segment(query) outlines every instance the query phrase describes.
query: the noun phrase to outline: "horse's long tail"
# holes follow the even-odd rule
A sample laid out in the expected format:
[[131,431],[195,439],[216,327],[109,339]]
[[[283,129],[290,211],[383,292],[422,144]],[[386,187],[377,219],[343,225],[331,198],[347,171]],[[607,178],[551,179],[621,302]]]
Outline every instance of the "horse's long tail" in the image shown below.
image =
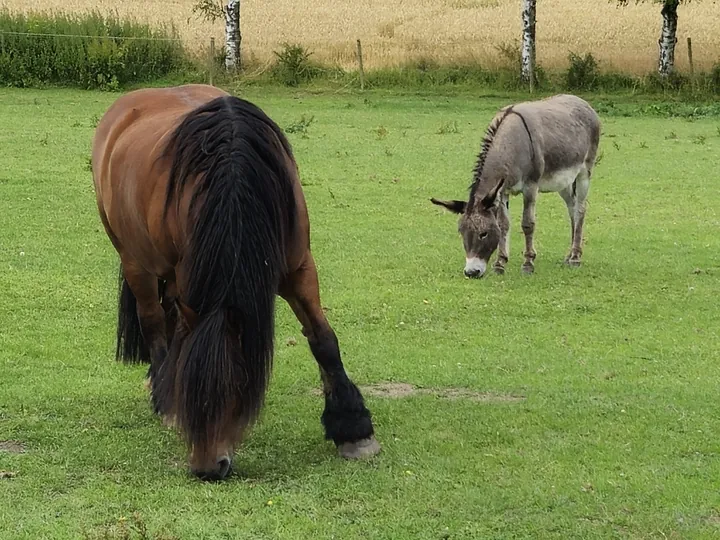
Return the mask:
[[[178,128],[171,143],[175,150],[168,194],[178,194],[189,176],[196,177],[193,202],[194,214],[189,232],[190,241],[179,277],[182,282],[183,302],[196,315],[190,316],[189,331],[178,354],[175,390],[177,418],[193,445],[203,445],[217,440],[220,433],[227,433],[230,420],[246,424],[256,419],[262,406],[270,374],[273,353],[275,297],[280,280],[286,273],[286,245],[294,220],[295,207],[289,145],[277,126],[257,108],[237,98],[218,98],[188,115]],[[235,431],[241,430],[245,425],[235,425]]]
[[128,363],[150,363],[149,351],[144,341],[137,312],[137,302],[135,297],[123,275],[123,268],[120,264],[119,277],[118,312],[116,354],[116,360]]

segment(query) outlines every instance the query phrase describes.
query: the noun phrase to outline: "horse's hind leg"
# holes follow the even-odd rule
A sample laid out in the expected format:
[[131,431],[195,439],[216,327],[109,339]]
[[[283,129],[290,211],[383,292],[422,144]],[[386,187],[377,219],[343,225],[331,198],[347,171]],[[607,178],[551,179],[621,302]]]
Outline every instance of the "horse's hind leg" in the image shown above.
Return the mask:
[[380,446],[374,436],[374,431],[370,413],[364,404],[363,398],[358,388],[348,377],[342,363],[337,337],[326,319],[320,304],[318,279],[315,264],[309,252],[302,267],[288,276],[280,291],[281,296],[288,302],[303,327],[303,334],[307,337],[310,348],[319,366],[325,395],[325,408],[321,418],[327,438],[334,441],[342,457],[354,459],[372,456],[380,452]]
[[166,314],[160,301],[159,290],[159,285],[157,277],[148,272],[132,261],[123,260],[123,275],[131,294],[135,297],[137,317],[144,341],[149,351],[150,363],[149,376],[151,380],[154,409],[160,414],[163,410],[163,404],[157,401],[156,382],[154,375],[158,373],[167,356]]

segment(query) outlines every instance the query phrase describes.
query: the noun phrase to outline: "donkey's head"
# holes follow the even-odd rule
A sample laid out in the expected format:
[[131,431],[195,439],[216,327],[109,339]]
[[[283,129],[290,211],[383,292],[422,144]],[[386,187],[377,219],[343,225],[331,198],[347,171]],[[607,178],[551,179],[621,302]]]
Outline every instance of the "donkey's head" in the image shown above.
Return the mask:
[[462,237],[466,255],[466,262],[464,272],[467,277],[478,278],[482,277],[486,270],[489,259],[497,248],[500,240],[500,229],[497,218],[497,208],[500,201],[498,195],[504,183],[500,182],[487,195],[480,197],[472,193],[469,202],[455,200],[447,201],[431,199],[432,203],[444,207],[453,212],[460,215],[458,230]]

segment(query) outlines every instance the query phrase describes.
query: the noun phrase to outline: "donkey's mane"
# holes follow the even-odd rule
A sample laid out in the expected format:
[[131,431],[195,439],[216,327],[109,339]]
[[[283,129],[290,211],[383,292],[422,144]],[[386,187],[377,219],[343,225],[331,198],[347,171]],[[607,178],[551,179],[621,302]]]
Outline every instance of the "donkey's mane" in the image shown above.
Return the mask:
[[504,114],[500,116],[496,116],[489,126],[483,139],[481,149],[475,166],[473,170],[473,180],[470,186],[470,197],[471,205],[481,184],[482,173],[488,153],[492,146],[493,142],[501,124],[509,114],[513,113],[513,107],[511,106],[505,110]]

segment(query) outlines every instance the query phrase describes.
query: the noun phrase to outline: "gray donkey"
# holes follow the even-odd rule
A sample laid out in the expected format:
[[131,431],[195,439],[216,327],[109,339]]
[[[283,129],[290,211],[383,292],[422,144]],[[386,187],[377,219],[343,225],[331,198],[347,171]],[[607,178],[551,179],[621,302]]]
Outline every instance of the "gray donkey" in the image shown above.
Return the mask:
[[489,125],[475,169],[468,201],[443,201],[432,198],[432,202],[461,215],[459,227],[466,253],[465,276],[481,278],[493,253],[498,248],[498,257],[494,267],[495,273],[504,273],[509,254],[509,195],[523,194],[523,209],[522,226],[526,242],[522,271],[533,273],[536,254],[533,242],[535,219],[535,205],[538,192],[558,192],[567,205],[571,224],[571,248],[565,262],[572,266],[579,266],[582,253],[583,226],[591,173],[594,166],[600,138],[600,121],[597,114],[586,101],[571,95],[558,95],[547,99],[511,105],[500,110]]

